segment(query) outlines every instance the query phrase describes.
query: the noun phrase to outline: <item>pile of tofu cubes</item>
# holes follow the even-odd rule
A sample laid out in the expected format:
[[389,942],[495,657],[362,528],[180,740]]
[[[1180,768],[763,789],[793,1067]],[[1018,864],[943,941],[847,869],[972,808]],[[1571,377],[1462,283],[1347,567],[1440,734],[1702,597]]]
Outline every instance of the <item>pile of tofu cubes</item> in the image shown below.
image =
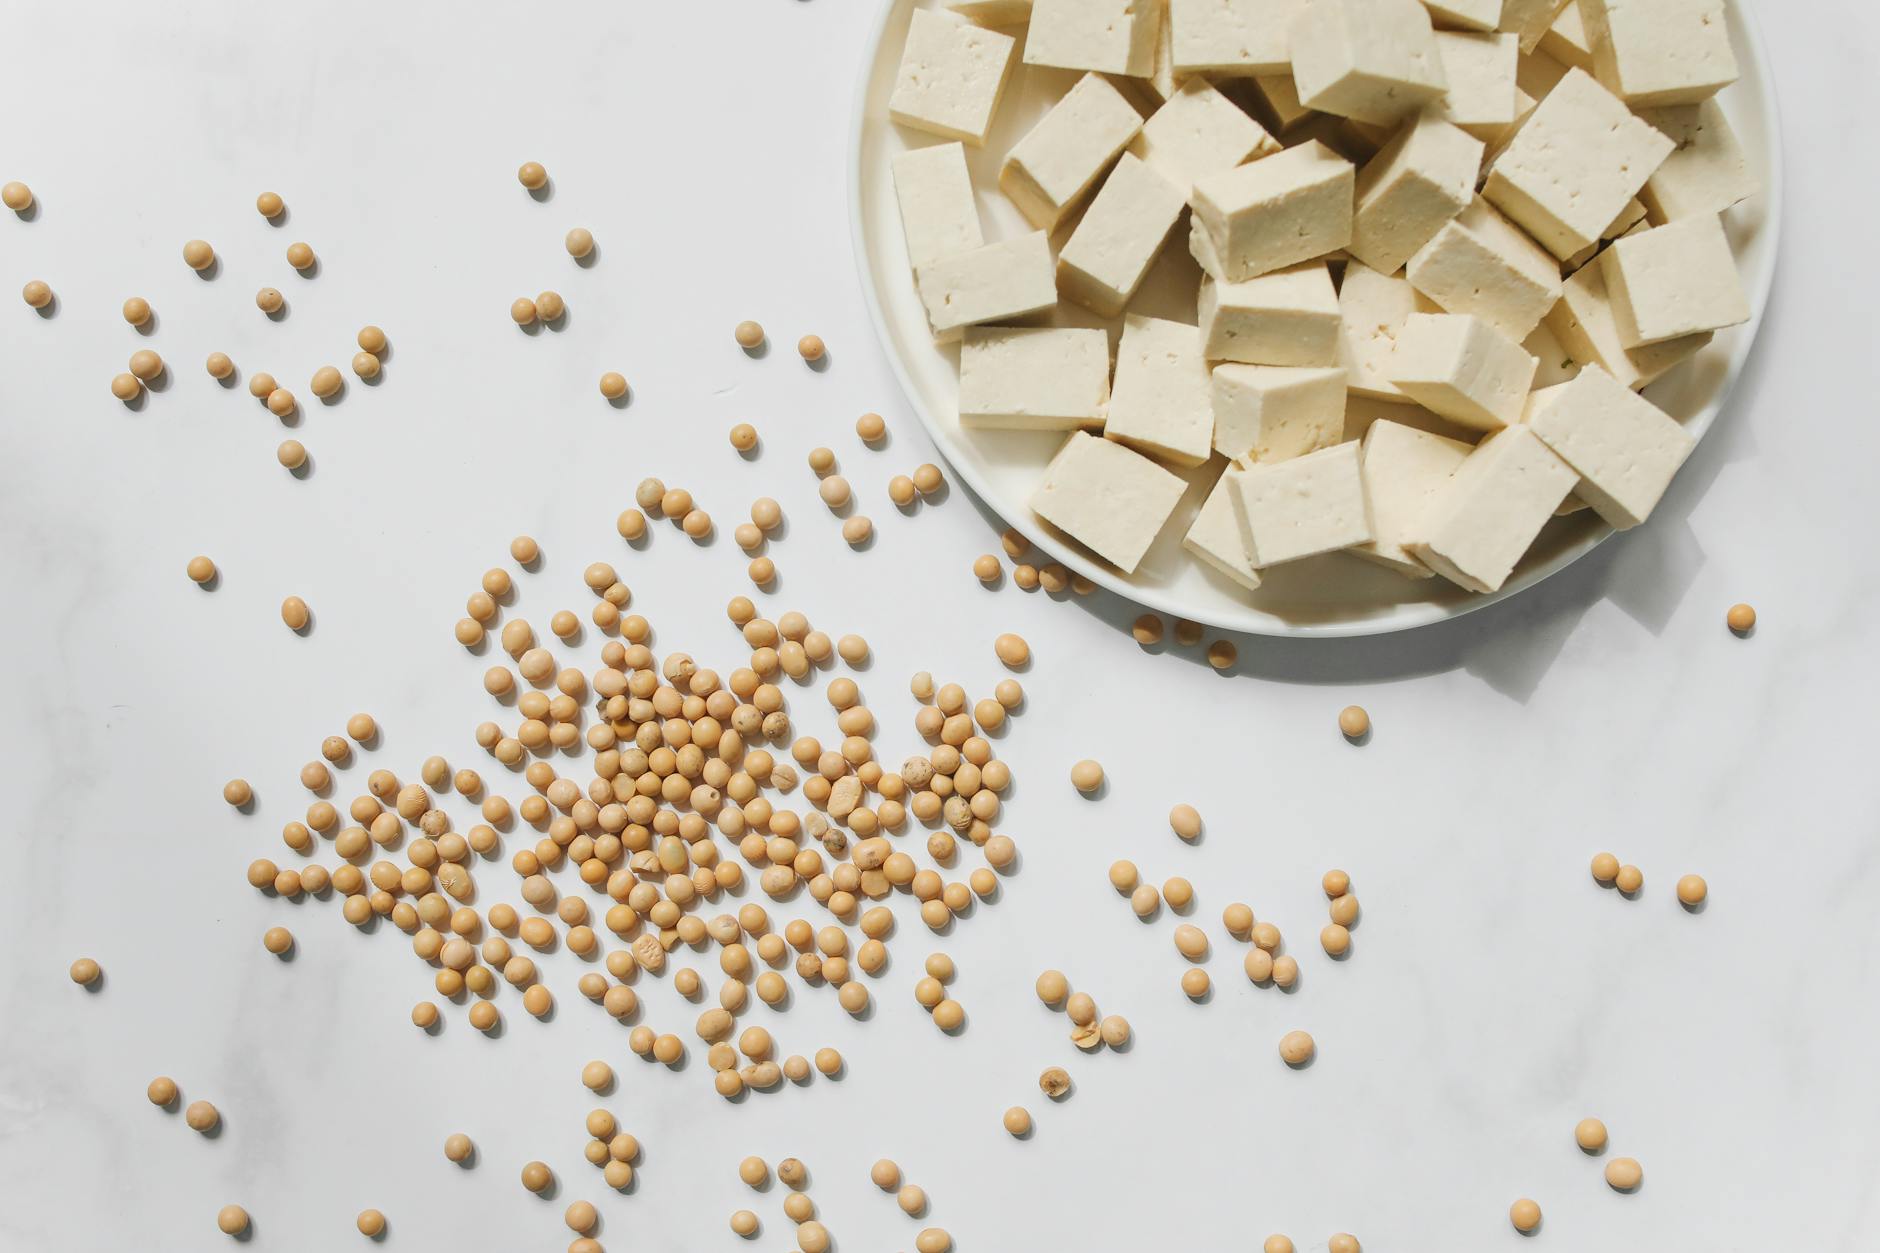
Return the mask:
[[[1759,189],[1714,95],[1738,76],[1721,0],[959,0],[914,10],[889,109],[899,127],[947,141],[897,152],[892,171],[914,281],[938,343],[959,343],[959,421],[965,429],[1063,430],[1068,435],[1030,501],[1035,514],[1129,574],[1176,511],[1188,481],[1168,468],[1223,467],[1185,536],[1186,550],[1250,590],[1268,567],[1342,550],[1420,580],[1438,575],[1476,593],[1498,590],[1552,517],[1586,507],[1617,529],[1645,521],[1694,443],[1683,427],[1638,392],[1750,313],[1721,215]],[[982,146],[1018,63],[1083,73],[1004,156],[997,183],[1034,230],[1011,239],[985,240],[962,145]],[[1132,298],[1186,214],[1186,245],[1201,269],[1194,325],[1130,312]],[[1110,320],[1106,327],[1054,325],[1061,300]]]

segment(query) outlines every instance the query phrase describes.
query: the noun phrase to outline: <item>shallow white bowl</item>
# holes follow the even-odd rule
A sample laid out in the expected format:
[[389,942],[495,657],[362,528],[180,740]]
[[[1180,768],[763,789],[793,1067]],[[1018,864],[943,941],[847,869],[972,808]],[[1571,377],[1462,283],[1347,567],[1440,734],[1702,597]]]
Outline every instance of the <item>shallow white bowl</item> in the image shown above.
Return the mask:
[[[1273,568],[1258,591],[1248,592],[1185,553],[1180,537],[1221,465],[1218,459],[1189,474],[1192,490],[1133,575],[1124,575],[1032,515],[1026,502],[1063,435],[962,430],[957,420],[957,348],[934,345],[907,265],[889,165],[894,152],[938,141],[891,124],[887,106],[912,9],[939,6],[936,0],[892,0],[884,5],[863,61],[853,124],[850,177],[853,239],[869,310],[909,401],[957,474],[984,502],[1052,557],[1111,591],[1163,613],[1231,631],[1287,636],[1344,636],[1398,631],[1454,617],[1530,588],[1591,550],[1613,532],[1588,511],[1552,522],[1499,593],[1469,595],[1441,578],[1413,581],[1339,553]],[[1701,353],[1646,389],[1648,396],[1700,438],[1716,418],[1745,362],[1763,315],[1776,261],[1782,189],[1780,134],[1770,67],[1762,38],[1744,0],[1728,0],[1728,18],[1742,78],[1719,97],[1764,191],[1725,216],[1753,313],[1748,324],[1718,335]],[[988,239],[1008,238],[1032,229],[997,188],[997,168],[1005,153],[1078,75],[1017,64],[986,147],[966,150]],[[1179,228],[1132,308],[1191,323],[1197,271],[1182,245],[1186,228]],[[1082,310],[1063,304],[1056,318],[1067,324],[1104,325]]]

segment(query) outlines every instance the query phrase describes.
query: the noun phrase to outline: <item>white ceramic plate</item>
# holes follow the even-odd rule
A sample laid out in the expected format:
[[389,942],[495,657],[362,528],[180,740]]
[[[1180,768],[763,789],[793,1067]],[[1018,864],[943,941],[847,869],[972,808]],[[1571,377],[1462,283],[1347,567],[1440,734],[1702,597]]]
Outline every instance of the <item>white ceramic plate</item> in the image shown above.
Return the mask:
[[[1180,539],[1222,464],[1219,458],[1188,474],[1192,488],[1133,576],[1122,574],[1032,515],[1026,503],[1062,434],[965,431],[957,424],[957,348],[934,345],[907,264],[889,165],[894,152],[939,141],[898,127],[888,119],[887,105],[913,8],[939,6],[938,0],[888,0],[866,51],[855,107],[850,170],[852,231],[865,294],[879,334],[911,404],[958,475],[983,501],[1054,558],[1116,593],[1153,609],[1230,631],[1289,636],[1344,636],[1397,631],[1450,618],[1518,593],[1570,564],[1612,534],[1588,511],[1553,522],[1498,594],[1469,595],[1441,578],[1413,581],[1339,553],[1271,569],[1259,591],[1249,592],[1190,557]],[[1719,97],[1764,191],[1725,216],[1752,311],[1748,324],[1718,335],[1701,353],[1646,389],[1651,399],[1701,437],[1719,412],[1749,352],[1765,307],[1776,259],[1782,183],[1778,120],[1771,72],[1760,34],[1743,0],[1728,0],[1728,19],[1742,77]],[[1032,229],[997,188],[997,166],[1007,152],[1078,75],[1016,64],[987,145],[966,151],[988,240],[1012,237]],[[1182,244],[1186,229],[1180,226],[1131,308],[1192,323],[1198,272]],[[1064,303],[1056,317],[1067,324],[1104,325],[1086,312]]]

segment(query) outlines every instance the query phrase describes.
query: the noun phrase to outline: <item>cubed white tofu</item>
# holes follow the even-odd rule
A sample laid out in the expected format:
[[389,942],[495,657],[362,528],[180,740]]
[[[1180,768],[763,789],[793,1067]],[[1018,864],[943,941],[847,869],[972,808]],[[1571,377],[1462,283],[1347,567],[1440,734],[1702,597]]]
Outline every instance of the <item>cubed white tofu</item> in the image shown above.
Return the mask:
[[916,274],[917,287],[936,338],[943,343],[958,338],[962,327],[976,323],[1016,321],[1054,307],[1058,299],[1048,236],[1041,231],[939,258],[922,267]]
[[1338,296],[1340,323],[1340,363],[1345,369],[1350,394],[1408,405],[1411,400],[1390,380],[1391,358],[1398,337],[1411,314],[1419,311],[1434,312],[1437,306],[1423,298],[1403,276],[1383,275],[1356,259],[1347,264]]
[[1108,318],[1123,312],[1185,208],[1181,191],[1132,154],[1124,152],[1061,251],[1057,269],[1058,288],[1064,296]]
[[1175,72],[1184,75],[1199,73],[1252,75],[1284,72],[1290,64],[1289,28],[1295,15],[1303,8],[1306,0],[1168,0],[1171,56]]
[[1243,463],[1233,497],[1251,565],[1258,569],[1372,542],[1375,537],[1364,490],[1359,444],[1346,442],[1283,461]]
[[1230,363],[1214,367],[1211,382],[1211,401],[1214,418],[1214,448],[1231,458],[1245,457],[1264,462],[1288,460],[1337,443],[1343,438],[1345,402],[1344,373],[1337,368],[1259,366]]
[[1000,168],[999,185],[1035,227],[1052,230],[1094,185],[1139,130],[1141,117],[1127,99],[1101,75],[1086,73],[1012,149]]
[[1470,444],[1424,431],[1390,420],[1373,422],[1364,434],[1361,449],[1361,469],[1375,537],[1371,543],[1358,545],[1349,551],[1410,578],[1431,578],[1433,572],[1411,553],[1406,545],[1423,537],[1424,521],[1431,503],[1473,449]]
[[[1519,91],[1533,97],[1534,104],[1549,94],[1571,66],[1558,60],[1543,50],[1522,54],[1517,59],[1516,86]],[[1577,12],[1576,8],[1569,6],[1564,12]]]
[[1481,167],[1488,170],[1508,145],[1508,141],[1521,132],[1521,124],[1527,121],[1540,101],[1529,94],[1517,77],[1515,81],[1515,117],[1505,126],[1480,126],[1474,133],[1487,149],[1481,157]]
[[1125,573],[1133,573],[1177,505],[1185,489],[1184,480],[1122,444],[1080,431],[1072,434],[1050,463],[1029,501],[1032,512]]
[[965,330],[961,347],[959,377],[959,421],[967,429],[1065,430],[1102,425],[1110,392],[1110,362],[1107,334],[1099,328],[1022,328],[974,326]]
[[1516,84],[1514,118],[1506,125],[1494,128],[1477,128],[1477,136],[1485,142],[1484,170],[1491,166],[1538,104],[1538,100]]
[[1024,25],[1029,21],[1033,8],[1033,0],[948,0],[946,8],[983,25],[994,27]]
[[1280,153],[1196,180],[1191,197],[1196,228],[1209,236],[1213,266],[1198,253],[1196,259],[1217,278],[1239,282],[1347,247],[1351,238],[1355,171],[1351,163],[1314,140]]
[[1738,68],[1730,42],[1723,0],[1579,0],[1587,38],[1591,48],[1595,75],[1610,90],[1634,108],[1697,103],[1710,98],[1738,78]]
[[1284,136],[1297,125],[1316,115],[1301,103],[1290,72],[1264,75],[1252,79],[1253,89],[1258,98],[1257,107],[1264,107],[1274,134]]
[[1185,202],[1196,178],[1226,170],[1279,151],[1281,145],[1255,120],[1203,78],[1192,78],[1185,82],[1145,121],[1129,150],[1179,189]]
[[1288,150],[1316,141],[1355,165],[1362,165],[1383,145],[1367,136],[1381,134],[1387,140],[1386,128],[1354,123],[1351,119],[1313,111],[1309,117],[1288,131],[1283,142]]
[[1613,240],[1632,233],[1648,219],[1648,211],[1641,198],[1634,197],[1621,211],[1602,233],[1602,240]]
[[1623,345],[1634,348],[1745,323],[1751,313],[1721,221],[1713,213],[1637,232],[1617,240],[1598,258]]
[[1169,0],[1158,0],[1157,38],[1150,75],[1136,81],[1153,101],[1164,101],[1173,95],[1183,79],[1176,71],[1173,60],[1171,23],[1169,13]]
[[1560,297],[1561,285],[1557,261],[1478,196],[1458,217],[1448,223],[1410,259],[1405,273],[1413,285],[1446,311],[1479,316],[1513,339],[1525,338]]
[[1420,525],[1420,535],[1404,547],[1438,574],[1467,589],[1485,593],[1499,589],[1577,481],[1578,474],[1548,448],[1527,426],[1516,424],[1484,438],[1435,495]]
[[1437,31],[1435,38],[1449,88],[1444,96],[1430,105],[1427,111],[1485,141],[1498,136],[1516,120],[1518,41],[1514,34]]
[[1639,116],[1673,141],[1676,147],[1652,175],[1638,195],[1654,221],[1659,224],[1687,217],[1718,214],[1762,190],[1720,105],[1714,99],[1697,104],[1642,110]]
[[1494,31],[1501,18],[1503,5],[1501,0],[1422,0],[1434,23],[1440,28],[1476,31]]
[[[1347,142],[1342,151],[1355,154],[1352,159],[1361,167],[1379,152],[1414,117],[1387,124],[1374,124],[1347,118],[1336,119],[1340,125],[1340,132]],[[1322,115],[1329,118],[1334,115]]]
[[1624,103],[1581,70],[1570,70],[1513,135],[1491,168],[1482,195],[1562,260],[1594,242],[1672,150],[1672,141],[1632,114]]
[[1515,33],[1519,39],[1523,52],[1532,52],[1539,43],[1552,22],[1563,10],[1576,7],[1571,0],[1504,0],[1498,30]]
[[1124,317],[1104,434],[1159,459],[1185,468],[1203,463],[1211,453],[1214,420],[1210,392],[1210,375],[1196,326],[1129,313]]
[[1522,348],[1537,360],[1537,367],[1531,388],[1537,390],[1569,381],[1579,373],[1580,365],[1566,349],[1545,319],[1522,343]]
[[1233,499],[1241,470],[1230,463],[1223,471],[1198,511],[1183,540],[1184,548],[1204,563],[1248,590],[1257,590],[1262,578],[1252,563],[1236,513]]
[[1484,146],[1482,141],[1427,112],[1409,120],[1383,148],[1365,164],[1357,176],[1350,253],[1380,273],[1393,274],[1471,203]]
[[1213,239],[1198,216],[1191,214],[1189,222],[1189,247],[1191,255],[1205,276],[1221,281],[1224,269],[1220,256],[1216,251]]
[[1597,365],[1626,386],[1635,390],[1646,386],[1708,344],[1713,337],[1709,332],[1630,350],[1623,345],[1600,264],[1584,266],[1566,281],[1561,299],[1544,322],[1573,361],[1582,366]]
[[1198,317],[1204,353],[1209,360],[1277,365],[1326,366],[1337,364],[1340,321],[1338,300],[1326,265],[1316,260],[1239,283],[1221,283],[1204,276],[1198,297]]
[[1628,529],[1646,521],[1695,444],[1694,438],[1675,420],[1595,366],[1588,366],[1573,380],[1532,394],[1524,420],[1527,426],[1580,476],[1574,493],[1616,529]]
[[1406,395],[1450,422],[1489,432],[1519,420],[1538,362],[1520,344],[1471,315],[1413,313],[1398,338],[1391,364],[1391,379]]
[[1537,50],[1565,67],[1579,68],[1591,74],[1594,70],[1591,47],[1587,37],[1583,18],[1578,3],[1568,3],[1560,12],[1538,43]]
[[900,125],[982,147],[1004,88],[1016,43],[1010,36],[927,9],[915,9],[911,15],[908,36],[889,103],[890,118]]
[[1560,505],[1556,507],[1555,517],[1566,517],[1587,510],[1590,506],[1574,492],[1570,492]]
[[1417,0],[1311,0],[1294,20],[1291,33],[1292,75],[1302,103],[1313,109],[1376,124],[1390,124],[1441,96],[1447,87],[1428,12]]
[[1482,439],[1482,432],[1458,426],[1415,404],[1404,402],[1388,402],[1350,394],[1347,399],[1343,437],[1346,441],[1362,439],[1371,426],[1380,421],[1388,421],[1470,445]]
[[1161,15],[1159,0],[1034,0],[1023,58],[1026,64],[1145,77],[1151,72]]
[[981,247],[984,239],[962,145],[957,142],[901,151],[892,157],[891,168],[910,265],[916,272],[933,260]]
[[1596,256],[1605,242],[1618,238],[1631,232],[1645,222],[1647,211],[1642,201],[1635,198],[1628,202],[1617,217],[1602,231],[1600,242],[1583,249],[1566,259],[1562,264],[1563,270],[1568,273],[1576,271]]

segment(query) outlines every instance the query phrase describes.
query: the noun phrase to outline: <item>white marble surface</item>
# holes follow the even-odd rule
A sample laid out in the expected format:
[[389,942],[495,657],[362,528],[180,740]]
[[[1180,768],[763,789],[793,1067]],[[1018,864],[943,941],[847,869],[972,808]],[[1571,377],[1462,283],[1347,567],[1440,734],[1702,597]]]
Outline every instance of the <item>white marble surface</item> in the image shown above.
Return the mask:
[[[852,271],[842,167],[865,6],[852,0],[565,6],[538,17],[501,5],[7,4],[7,111],[0,165],[41,195],[35,221],[0,220],[0,290],[43,276],[60,295],[56,317],[0,313],[0,642],[11,665],[0,824],[0,1248],[211,1250],[220,1204],[250,1208],[256,1248],[348,1248],[357,1209],[382,1207],[400,1248],[564,1248],[563,1203],[596,1200],[608,1249],[736,1249],[729,1212],[758,1209],[768,1250],[792,1246],[777,1192],[753,1197],[733,1173],[742,1154],[803,1157],[841,1250],[908,1249],[916,1227],[865,1179],[875,1156],[898,1157],[963,1249],[1247,1248],[1281,1230],[1307,1251],[1350,1229],[1373,1251],[1513,1248],[1507,1204],[1531,1194],[1547,1211],[1539,1243],[1574,1250],[1859,1248],[1871,1244],[1880,1194],[1875,799],[1861,716],[1875,699],[1871,373],[1877,321],[1864,287],[1875,176],[1856,155],[1876,101],[1874,13],[1821,0],[1764,8],[1785,116],[1790,180],[1785,256],[1764,338],[1738,396],[1652,521],[1517,601],[1407,637],[1243,646],[1237,675],[1131,643],[1126,604],[981,590],[967,566],[997,535],[963,492],[904,517],[885,502],[885,480],[930,456],[877,351]],[[537,1024],[505,990],[503,1038],[483,1039],[453,1006],[435,1039],[406,1021],[431,979],[397,931],[357,934],[329,901],[284,902],[247,889],[242,869],[306,803],[294,771],[356,709],[381,718],[380,763],[408,776],[433,752],[502,780],[469,733],[493,708],[449,628],[477,577],[521,530],[545,545],[517,612],[586,607],[582,565],[614,560],[667,647],[738,665],[722,602],[744,583],[728,527],[765,491],[789,511],[774,605],[875,644],[863,682],[894,760],[914,747],[905,677],[917,667],[988,689],[997,630],[1031,638],[1030,704],[1000,745],[1020,776],[1003,821],[1025,852],[1001,897],[934,941],[907,907],[868,1022],[799,987],[788,1014],[754,1010],[789,1051],[838,1046],[846,1076],[728,1105],[711,1092],[700,1049],[678,1074],[632,1058],[622,1029],[576,995],[566,953],[543,961],[560,1008]],[[1183,1000],[1168,916],[1141,925],[1103,880],[1116,856],[1195,882],[1218,991],[1206,1006]],[[646,1145],[636,1190],[614,1196],[583,1161],[581,1062],[600,1055],[621,1071],[610,1105]],[[299,482],[273,464],[279,425],[199,367],[214,348],[301,391],[313,474]],[[645,473],[689,486],[722,526],[703,549],[662,526],[641,553],[620,544],[611,521]],[[1051,964],[1137,1026],[1129,1053],[1079,1056],[1029,986]],[[1294,995],[1248,986],[1217,916],[1235,898],[1282,925],[1305,973]],[[880,534],[866,554],[846,550],[802,460],[816,443],[836,448]],[[305,384],[369,320],[393,338],[384,381],[321,406]],[[957,1040],[935,1032],[909,994],[923,954],[951,951],[970,1023]],[[1347,867],[1367,910],[1348,963],[1318,952],[1322,870]],[[1614,1195],[1570,1139],[1589,1112],[1647,1172],[1639,1194]],[[175,363],[168,387],[132,413],[109,397],[107,379],[145,342]],[[142,1097],[159,1072],[224,1110],[224,1133],[205,1141]],[[568,296],[567,328],[525,337],[506,321],[509,299],[548,286]],[[1645,869],[1637,902],[1595,888],[1584,867],[1605,846]],[[643,1020],[686,1035],[696,1009],[648,980]],[[1088,754],[1111,769],[1101,803],[1071,794],[1066,768]],[[1273,1047],[1294,1026],[1319,1037],[1317,1064],[1291,1073]],[[728,337],[740,317],[764,320],[778,350],[748,361]],[[1162,817],[1180,799],[1208,815],[1206,839],[1183,847]],[[1353,749],[1332,728],[1345,702],[1369,706],[1377,735]],[[177,255],[186,237],[214,240],[222,269],[204,282]],[[1713,885],[1707,912],[1685,915],[1670,885],[1694,869]],[[890,418],[887,450],[863,450],[848,424],[871,407]],[[599,264],[575,268],[559,241],[577,223],[600,239]],[[1044,1065],[1070,1067],[1076,1093],[1053,1107],[1033,1087]],[[830,369],[806,371],[788,346],[811,329],[832,345]],[[549,165],[555,194],[538,205],[512,176],[531,157]],[[315,608],[308,638],[287,634],[275,607],[291,591]],[[593,390],[607,367],[635,381],[634,403],[615,411]],[[533,1156],[561,1177],[553,1204],[515,1182]],[[1741,598],[1763,613],[1755,639],[1732,639],[1720,619]],[[763,455],[740,461],[723,435],[740,418],[760,426]],[[236,773],[257,785],[255,813],[232,814],[217,792]],[[1004,1136],[999,1111],[1022,1100],[1039,1118],[1028,1143]],[[481,1146],[474,1170],[449,1166],[440,1143],[462,1129]],[[147,341],[116,313],[134,291],[159,312]],[[318,277],[297,278],[281,258],[293,238],[320,252]],[[272,324],[250,302],[262,283],[285,290],[291,315]],[[292,217],[271,228],[250,207],[263,187],[285,195]],[[181,575],[198,550],[225,572],[209,593]],[[285,965],[258,942],[278,922],[300,937]],[[483,903],[515,897],[505,866],[482,869]],[[81,952],[108,972],[91,993],[64,975]],[[820,695],[799,690],[793,707],[827,736]]]

